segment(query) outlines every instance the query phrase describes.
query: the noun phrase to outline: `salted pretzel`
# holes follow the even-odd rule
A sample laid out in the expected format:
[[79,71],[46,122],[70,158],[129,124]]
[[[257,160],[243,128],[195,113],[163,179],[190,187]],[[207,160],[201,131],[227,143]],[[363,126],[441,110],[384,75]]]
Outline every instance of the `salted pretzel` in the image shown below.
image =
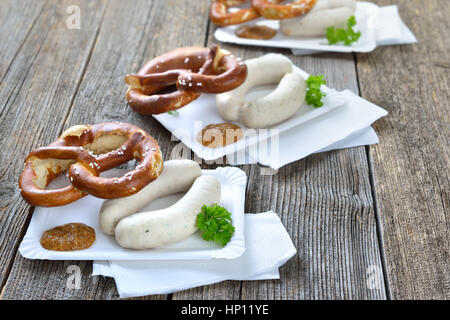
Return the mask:
[[[93,125],[80,125],[69,128],[55,141],[47,146],[33,150],[27,157],[25,161],[25,166],[19,178],[19,185],[23,198],[32,205],[49,207],[65,205],[77,200],[88,194],[101,198],[108,199],[123,197],[133,195],[159,176],[162,170],[163,162],[161,152],[158,144],[150,135],[138,127],[125,123],[112,122]],[[125,163],[133,159],[141,161],[134,170],[127,172],[124,176],[112,178],[99,177],[100,173]],[[46,189],[49,183],[66,170],[71,185],[57,189]]]
[[[247,66],[228,52],[215,45],[210,48],[196,47],[189,47],[177,49],[156,58],[147,63],[137,74],[130,74],[125,77],[125,81],[130,86],[127,92],[127,100],[130,106],[137,112],[143,114],[158,114],[181,108],[199,97],[201,93],[221,93],[229,91],[241,85],[245,80],[247,73]],[[175,85],[177,90],[169,93],[160,93],[161,90]]]
[[247,0],[213,0],[211,4],[210,11],[210,18],[212,22],[220,26],[234,25],[247,22],[255,19],[260,16],[255,9],[251,8],[245,8],[232,12],[228,11],[230,7],[237,6],[249,1]]
[[256,10],[260,15],[267,19],[279,20],[292,18],[308,13],[316,4],[317,0],[299,0],[285,4],[278,4],[282,1],[272,0],[251,0],[252,8]]

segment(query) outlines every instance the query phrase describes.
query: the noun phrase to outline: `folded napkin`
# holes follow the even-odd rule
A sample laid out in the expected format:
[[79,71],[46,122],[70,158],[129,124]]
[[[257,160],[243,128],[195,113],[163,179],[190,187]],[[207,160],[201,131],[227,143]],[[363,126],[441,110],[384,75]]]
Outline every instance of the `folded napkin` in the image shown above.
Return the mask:
[[[399,14],[397,5],[392,5],[390,6],[380,7],[378,11],[377,18],[375,19],[376,23],[376,44],[382,46],[386,45],[409,44],[416,43],[417,39],[414,35],[402,20]],[[317,50],[292,49],[292,53],[295,55],[306,55],[323,52],[318,50]]]
[[265,213],[255,214],[245,214],[245,236],[246,250],[241,257],[234,259],[193,260],[149,261],[94,261],[92,275],[101,275],[115,278],[117,289],[121,298],[134,297],[155,294],[166,294],[199,286],[207,285],[227,280],[248,280],[279,279],[278,268],[296,254],[296,250],[289,235],[284,227],[277,214],[270,211]]
[[379,142],[378,138],[373,130],[370,126],[373,122],[382,117],[387,115],[387,111],[347,90],[341,92],[349,102],[345,105],[337,108],[321,116],[301,125],[280,134],[278,141],[278,148],[273,148],[274,152],[271,152],[272,148],[258,148],[248,150],[245,154],[236,153],[227,156],[228,163],[235,165],[250,163],[259,163],[270,167],[275,170],[287,164],[305,157],[313,153],[322,152],[337,149],[362,145],[374,144]]

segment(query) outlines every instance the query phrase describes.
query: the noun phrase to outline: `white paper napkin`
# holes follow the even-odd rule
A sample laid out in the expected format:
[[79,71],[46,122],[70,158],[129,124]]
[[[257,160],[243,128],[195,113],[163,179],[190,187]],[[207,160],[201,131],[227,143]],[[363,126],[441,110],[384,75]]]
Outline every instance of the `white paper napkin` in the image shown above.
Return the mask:
[[318,153],[325,152],[333,150],[348,148],[367,145],[375,144],[379,143],[379,139],[372,127],[369,127],[358,130],[351,134],[347,137],[320,150],[313,153]]
[[[351,134],[347,137],[320,150],[313,153],[318,153],[325,152],[333,150],[342,149],[360,146],[376,144],[379,143],[379,139],[372,127],[369,127],[358,130]],[[227,158],[229,164],[233,165],[252,164],[256,164],[258,161],[252,158],[246,153],[247,160],[243,159],[243,158],[236,155],[232,155]],[[295,131],[291,132],[295,135]]]
[[[417,39],[411,31],[402,20],[399,14],[397,5],[392,5],[390,6],[380,7],[377,17],[376,38],[376,44],[382,46],[389,45],[408,44],[417,43]],[[314,50],[292,49],[292,53],[295,55],[306,55],[323,52],[319,50]]]
[[155,294],[166,294],[199,286],[211,284],[227,280],[246,280],[279,279],[278,268],[296,254],[296,250],[288,233],[276,213],[268,212],[257,214],[245,214],[245,233],[246,251],[240,258],[229,260],[219,259],[200,261],[189,260],[179,261],[94,261],[92,275],[101,275],[115,278],[117,289],[121,298],[134,297]]
[[378,137],[370,126],[373,122],[382,117],[387,115],[387,111],[364,99],[356,95],[349,90],[345,90],[341,93],[346,97],[348,101],[347,105],[341,107],[308,122],[280,134],[278,142],[278,148],[259,148],[251,149],[244,153],[240,154],[238,153],[227,156],[228,163],[235,165],[249,163],[258,163],[277,169],[287,164],[301,159],[313,153],[322,152],[336,149],[379,143]]

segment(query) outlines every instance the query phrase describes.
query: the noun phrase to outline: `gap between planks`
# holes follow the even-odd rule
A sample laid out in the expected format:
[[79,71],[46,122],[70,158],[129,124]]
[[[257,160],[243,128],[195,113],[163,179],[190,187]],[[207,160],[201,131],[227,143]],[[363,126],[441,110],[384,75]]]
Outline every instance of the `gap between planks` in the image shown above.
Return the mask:
[[[377,200],[376,191],[376,185],[375,181],[374,176],[373,160],[371,155],[369,146],[365,146],[365,150],[367,158],[369,174],[368,173],[373,203],[374,212],[378,244],[380,255],[383,277],[385,292],[387,300],[392,300],[390,284],[386,258],[384,242],[383,229],[381,217]],[[357,54],[352,52],[354,64],[359,97],[361,94],[361,89],[359,71],[357,66],[358,66]]]

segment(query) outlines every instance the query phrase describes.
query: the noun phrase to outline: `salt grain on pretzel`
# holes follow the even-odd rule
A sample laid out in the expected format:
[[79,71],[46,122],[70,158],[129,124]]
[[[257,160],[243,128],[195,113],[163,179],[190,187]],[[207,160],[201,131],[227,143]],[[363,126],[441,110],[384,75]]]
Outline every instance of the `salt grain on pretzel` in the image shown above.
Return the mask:
[[[35,149],[26,157],[24,169],[19,179],[19,185],[23,198],[32,205],[49,207],[64,205],[75,201],[88,194],[101,198],[109,199],[129,196],[137,192],[159,176],[162,170],[162,156],[157,142],[143,130],[130,124],[113,122],[94,125],[85,125],[75,126],[67,130],[55,141],[46,147]],[[138,167],[126,175],[134,177],[130,180],[125,176],[113,178],[104,178],[99,176],[100,172],[111,169],[127,162],[135,158],[140,161]],[[45,189],[49,183],[67,169],[70,185],[59,189]],[[144,151],[149,149],[153,152]]]
[[[212,48],[190,47],[177,49],[154,59],[149,62],[136,74],[126,75],[125,80],[130,86],[127,92],[127,100],[130,106],[137,112],[143,114],[158,114],[178,109],[198,98],[202,92],[209,93],[222,93],[233,89],[244,83],[247,73],[246,65],[241,65],[237,59],[225,50],[222,50],[215,44]],[[161,90],[175,84],[178,91],[167,93],[160,93]],[[155,65],[160,65],[157,73]]]

